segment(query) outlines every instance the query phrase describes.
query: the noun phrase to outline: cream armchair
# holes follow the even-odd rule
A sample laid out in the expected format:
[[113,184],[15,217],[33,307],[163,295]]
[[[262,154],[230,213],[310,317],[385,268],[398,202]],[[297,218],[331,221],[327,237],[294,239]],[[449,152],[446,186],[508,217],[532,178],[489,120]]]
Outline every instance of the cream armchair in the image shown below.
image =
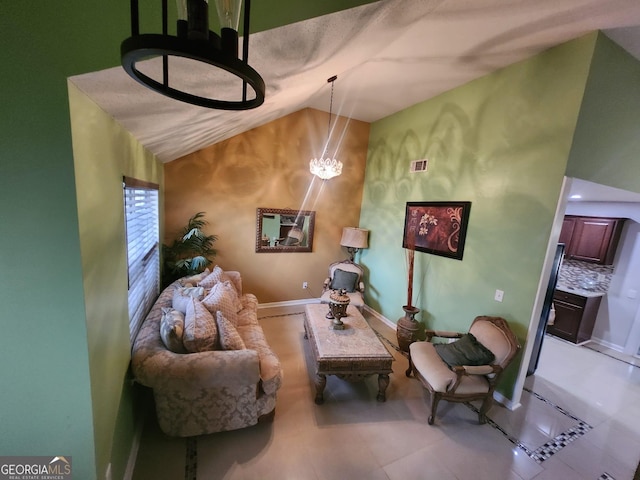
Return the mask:
[[332,263],[329,267],[329,275],[325,280],[323,284],[323,291],[320,299],[322,303],[330,303],[330,295],[333,290],[345,289],[350,299],[350,304],[355,306],[361,309],[364,305],[364,296],[365,286],[363,281],[363,271],[361,267],[355,263],[349,260]]
[[[486,423],[486,414],[492,405],[494,391],[502,373],[520,348],[517,339],[503,318],[486,316],[479,316],[474,319],[468,335],[463,333],[427,330],[427,341],[414,342],[409,347],[409,367],[405,375],[413,374],[431,394],[431,413],[427,423],[433,424],[440,398],[451,402],[466,402],[474,400],[483,400],[479,413],[479,424]],[[432,337],[457,338],[456,342],[435,346],[431,341]],[[485,361],[492,356],[493,360]]]

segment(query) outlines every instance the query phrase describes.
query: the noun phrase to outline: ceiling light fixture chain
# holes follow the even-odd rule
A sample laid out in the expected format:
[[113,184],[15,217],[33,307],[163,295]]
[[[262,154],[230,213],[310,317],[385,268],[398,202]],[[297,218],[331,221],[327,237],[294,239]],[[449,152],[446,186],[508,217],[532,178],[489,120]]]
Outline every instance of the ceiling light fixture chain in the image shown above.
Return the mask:
[[325,145],[325,150],[322,155],[323,157],[328,153],[329,141],[331,134],[332,107],[333,103],[334,89],[334,83],[338,76],[334,76],[330,78],[326,81],[331,83],[330,105],[329,114],[328,127],[327,142]]
[[337,74],[326,80],[331,84],[330,106],[329,113],[328,129],[327,140],[324,147],[323,152],[320,158],[315,158],[310,161],[310,172],[315,175],[324,180],[327,180],[341,174],[343,165],[339,160],[329,157],[328,152],[331,134],[332,107],[333,103],[334,87],[334,83],[337,78]]

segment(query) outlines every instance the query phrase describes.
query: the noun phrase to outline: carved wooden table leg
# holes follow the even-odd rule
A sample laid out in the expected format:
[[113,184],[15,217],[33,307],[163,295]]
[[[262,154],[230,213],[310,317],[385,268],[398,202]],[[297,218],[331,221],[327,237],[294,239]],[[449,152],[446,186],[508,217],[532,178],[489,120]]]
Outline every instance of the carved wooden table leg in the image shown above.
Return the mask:
[[317,374],[315,384],[316,388],[316,392],[315,403],[319,405],[323,404],[323,392],[325,388],[326,384],[326,375],[322,374]]
[[408,358],[408,367],[406,371],[405,372],[406,377],[410,377],[412,372],[412,363],[411,356],[409,353]]
[[378,378],[379,390],[377,397],[377,401],[381,402],[385,402],[386,400],[386,390],[389,384],[389,375],[385,374],[379,374]]
[[327,383],[326,376],[333,375],[348,381],[360,380],[371,375],[378,375],[379,389],[377,396],[378,401],[382,402],[386,400],[386,392],[389,382],[389,374],[393,372],[392,365],[393,357],[359,311],[350,304],[347,308],[347,316],[342,318],[345,330],[335,330],[330,328],[325,317],[326,311],[326,305],[316,304],[305,305],[304,329],[305,336],[309,341],[310,350],[315,366],[315,375],[313,379],[316,389],[315,404],[320,405],[324,403],[323,393]]

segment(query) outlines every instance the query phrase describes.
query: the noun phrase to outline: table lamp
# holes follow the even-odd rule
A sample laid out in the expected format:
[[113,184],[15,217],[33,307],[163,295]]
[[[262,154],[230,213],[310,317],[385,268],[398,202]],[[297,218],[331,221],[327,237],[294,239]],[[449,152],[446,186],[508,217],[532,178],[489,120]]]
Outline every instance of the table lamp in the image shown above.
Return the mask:
[[344,227],[340,244],[345,247],[346,247],[350,257],[349,260],[353,263],[356,253],[361,249],[368,248],[368,236],[369,230],[353,227]]

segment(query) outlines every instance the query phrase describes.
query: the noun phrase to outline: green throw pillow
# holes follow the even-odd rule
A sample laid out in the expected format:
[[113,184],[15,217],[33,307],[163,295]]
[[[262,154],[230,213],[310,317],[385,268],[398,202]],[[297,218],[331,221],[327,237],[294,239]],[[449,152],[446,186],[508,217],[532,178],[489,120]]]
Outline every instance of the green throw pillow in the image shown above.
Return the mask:
[[491,363],[495,359],[494,354],[478,341],[472,334],[468,333],[463,335],[460,339],[452,343],[440,344],[435,344],[434,346],[438,354],[447,365],[451,368],[464,365],[469,366],[486,365]]
[[330,286],[331,289],[336,290],[345,289],[347,292],[352,293],[355,291],[356,283],[358,279],[358,274],[354,272],[350,272],[339,269],[336,269],[334,272],[333,279]]

